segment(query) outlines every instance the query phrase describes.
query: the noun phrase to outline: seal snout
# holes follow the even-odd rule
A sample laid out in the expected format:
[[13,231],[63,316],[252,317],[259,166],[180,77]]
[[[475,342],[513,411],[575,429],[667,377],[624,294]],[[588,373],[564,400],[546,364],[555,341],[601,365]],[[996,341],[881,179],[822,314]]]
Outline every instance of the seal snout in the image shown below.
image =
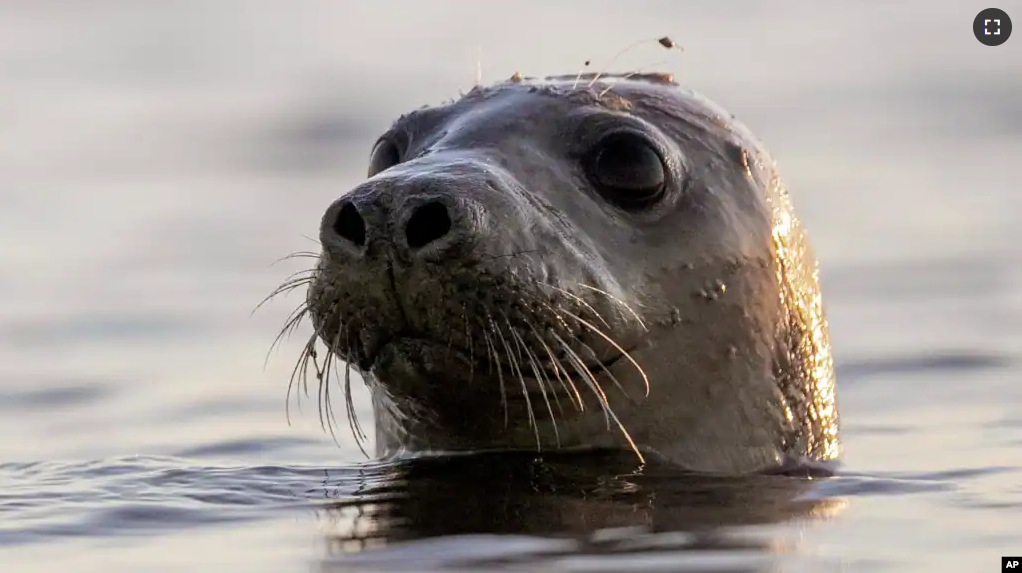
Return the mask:
[[344,198],[332,204],[324,216],[321,229],[321,240],[325,246],[331,246],[349,255],[362,255],[370,251],[376,252],[389,251],[406,263],[421,258],[434,260],[471,244],[477,220],[476,207],[469,201],[441,191],[422,195],[404,195],[398,200],[388,196],[394,191],[386,185]]

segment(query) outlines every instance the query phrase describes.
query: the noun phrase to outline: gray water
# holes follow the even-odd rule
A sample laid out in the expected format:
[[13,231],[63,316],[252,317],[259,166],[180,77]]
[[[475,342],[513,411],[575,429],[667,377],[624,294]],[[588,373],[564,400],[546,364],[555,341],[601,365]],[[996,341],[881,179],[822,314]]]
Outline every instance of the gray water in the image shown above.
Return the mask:
[[[848,4],[793,1],[670,2],[270,1],[7,1],[0,10],[0,570],[96,572],[505,569],[559,571],[996,571],[1001,555],[1022,555],[1022,321],[1019,166],[1022,162],[1022,30],[1001,47],[984,47],[972,36],[972,19],[986,4],[970,0]],[[808,491],[791,497],[777,479],[741,484],[617,470],[614,461],[476,460],[367,463],[346,433],[336,446],[320,427],[313,400],[285,416],[286,387],[301,335],[263,358],[297,297],[250,312],[298,263],[273,261],[293,251],[310,249],[323,208],[362,177],[370,144],[397,114],[469,89],[480,67],[483,79],[575,72],[589,58],[597,69],[620,47],[667,33],[686,48],[681,55],[648,44],[619,59],[614,69],[657,65],[731,110],[769,145],[820,256],[838,371],[845,463],[838,477],[812,480]],[[999,3],[1022,26],[1022,1]],[[364,390],[354,396],[363,423],[370,419]]]

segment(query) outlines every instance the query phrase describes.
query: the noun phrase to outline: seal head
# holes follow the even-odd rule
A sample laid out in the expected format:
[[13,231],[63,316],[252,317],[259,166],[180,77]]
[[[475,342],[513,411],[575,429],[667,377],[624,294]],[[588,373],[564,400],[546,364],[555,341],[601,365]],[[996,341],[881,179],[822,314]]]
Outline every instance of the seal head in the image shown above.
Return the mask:
[[378,454],[430,450],[451,451],[628,448],[697,471],[734,474],[772,469],[795,460],[833,460],[838,453],[834,376],[815,258],[770,157],[748,130],[712,103],[661,76],[558,77],[524,80],[518,76],[506,82],[474,89],[456,101],[402,115],[372,148],[367,180],[339,197],[323,214],[320,231],[322,250],[308,286],[307,305],[316,333],[331,353],[359,372],[372,392]]

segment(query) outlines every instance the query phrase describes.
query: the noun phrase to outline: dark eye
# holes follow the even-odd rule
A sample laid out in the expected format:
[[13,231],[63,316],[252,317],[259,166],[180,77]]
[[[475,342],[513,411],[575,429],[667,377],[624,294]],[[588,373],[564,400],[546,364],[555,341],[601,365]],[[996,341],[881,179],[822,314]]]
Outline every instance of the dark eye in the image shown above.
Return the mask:
[[663,196],[666,186],[666,168],[660,155],[649,141],[637,134],[621,133],[611,135],[600,141],[590,153],[589,176],[602,195],[623,209],[636,210],[649,207]]
[[401,156],[400,151],[395,142],[386,138],[380,140],[373,149],[370,155],[368,171],[368,177],[371,177],[401,162]]

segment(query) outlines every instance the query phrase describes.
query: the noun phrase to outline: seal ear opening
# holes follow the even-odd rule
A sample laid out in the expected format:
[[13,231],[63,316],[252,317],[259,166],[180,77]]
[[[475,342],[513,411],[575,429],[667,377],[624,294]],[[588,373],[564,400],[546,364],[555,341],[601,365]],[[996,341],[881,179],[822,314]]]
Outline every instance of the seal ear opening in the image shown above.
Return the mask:
[[619,207],[626,210],[638,210],[650,207],[663,197],[667,182],[667,168],[660,154],[654,145],[641,135],[629,132],[620,132],[609,135],[600,140],[589,153],[586,168],[588,176],[601,195]]

